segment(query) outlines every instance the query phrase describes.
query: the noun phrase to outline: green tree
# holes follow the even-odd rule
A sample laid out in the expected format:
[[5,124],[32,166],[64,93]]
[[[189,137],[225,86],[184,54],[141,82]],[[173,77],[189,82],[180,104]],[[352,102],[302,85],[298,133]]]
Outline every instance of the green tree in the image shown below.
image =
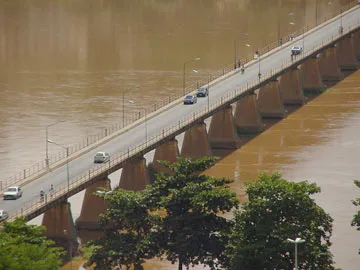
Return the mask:
[[[354,216],[351,224],[352,226],[356,226],[357,230],[360,230],[360,210],[358,210],[356,214]],[[360,206],[360,197],[352,201],[353,204],[358,207]],[[360,182],[359,180],[355,180],[354,182],[357,187],[360,188]],[[360,248],[358,251],[359,255],[360,253]]]
[[208,265],[214,269],[217,263],[227,259],[223,254],[231,231],[232,221],[218,215],[220,213],[226,213],[238,205],[235,193],[231,192],[227,186],[232,180],[215,178],[198,174],[214,164],[216,158],[204,158],[196,160],[185,158],[180,158],[173,165],[162,161],[163,165],[171,169],[172,175],[158,174],[155,182],[144,190],[136,192],[121,190],[116,190],[106,195],[110,203],[107,213],[103,218],[103,223],[105,230],[105,237],[89,244],[93,248],[88,265],[96,264],[97,269],[110,269],[109,264],[129,267],[133,264],[140,269],[144,259],[149,259],[155,257],[163,257],[174,263],[178,262],[180,270],[184,266],[200,264]]
[[157,248],[156,244],[149,239],[151,230],[157,223],[157,216],[151,214],[148,210],[146,199],[143,191],[136,192],[120,189],[110,193],[101,195],[110,202],[110,206],[101,221],[104,231],[104,237],[90,242],[86,246],[90,256],[86,266],[94,264],[95,269],[100,269],[102,270],[111,269],[115,266],[125,266],[128,270],[133,264],[135,269],[142,269],[141,265],[145,259],[153,258],[156,254]]
[[329,250],[333,219],[320,207],[316,204],[311,196],[320,192],[320,188],[305,181],[297,183],[284,180],[279,173],[270,175],[260,174],[255,182],[246,184],[248,198],[248,202],[244,204],[241,210],[235,213],[235,224],[227,252],[230,259],[230,269],[293,269],[294,263],[294,244],[288,243],[287,238],[295,239],[297,237],[304,239],[306,243],[298,244],[299,269],[334,269],[332,255]]
[[200,175],[196,172],[201,172],[213,165],[216,159],[212,157],[200,158],[202,159],[193,160],[186,158],[180,158],[176,163],[160,162],[172,171],[172,175],[159,174],[156,181],[147,191],[148,200],[151,205],[151,211],[162,210],[165,212],[155,235],[155,239],[158,243],[165,257],[173,263],[178,262],[178,269],[182,269],[183,266],[202,264],[207,265],[214,270],[217,262],[222,263],[226,258],[223,253],[229,239],[228,237],[233,224],[231,220],[218,215],[226,213],[238,206],[238,201],[236,198],[236,194],[230,191],[228,186],[233,180],[222,178],[216,178],[204,175]]
[[51,247],[55,243],[52,241],[47,239],[44,235],[44,226],[27,225],[24,219],[17,219],[12,222],[4,222],[3,227],[0,232],[0,269],[10,269],[15,270],[19,269],[38,270],[48,270],[59,269],[62,262],[61,257],[64,253],[61,248]]

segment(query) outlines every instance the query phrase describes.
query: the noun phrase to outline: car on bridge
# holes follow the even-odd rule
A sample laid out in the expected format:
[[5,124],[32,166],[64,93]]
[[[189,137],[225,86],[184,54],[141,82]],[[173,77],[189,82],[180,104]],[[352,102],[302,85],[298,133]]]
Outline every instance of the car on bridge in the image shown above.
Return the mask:
[[5,210],[0,210],[0,222],[2,222],[8,219],[9,217],[9,216],[8,212],[4,211]]
[[291,49],[291,54],[294,55],[298,55],[302,53],[302,47],[298,46],[293,46]]
[[3,194],[4,201],[5,200],[11,199],[16,200],[16,199],[21,197],[23,193],[22,189],[18,186],[10,186],[12,187],[8,187],[8,188]]
[[102,163],[106,162],[110,160],[110,154],[106,152],[97,152],[94,158],[94,163]]
[[188,95],[184,98],[183,102],[185,105],[188,104],[193,104],[197,103],[197,96],[195,95]]
[[202,87],[198,89],[196,93],[196,96],[199,97],[206,97],[208,94],[208,88],[204,87]]

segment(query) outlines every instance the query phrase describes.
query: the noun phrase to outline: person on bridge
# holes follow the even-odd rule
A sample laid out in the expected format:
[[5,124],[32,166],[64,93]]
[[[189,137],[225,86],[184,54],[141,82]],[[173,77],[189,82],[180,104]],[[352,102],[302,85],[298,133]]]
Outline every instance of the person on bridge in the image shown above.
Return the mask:
[[41,188],[40,195],[40,201],[43,202],[44,201],[45,193]]
[[50,196],[51,198],[53,195],[54,188],[52,183],[49,190]]

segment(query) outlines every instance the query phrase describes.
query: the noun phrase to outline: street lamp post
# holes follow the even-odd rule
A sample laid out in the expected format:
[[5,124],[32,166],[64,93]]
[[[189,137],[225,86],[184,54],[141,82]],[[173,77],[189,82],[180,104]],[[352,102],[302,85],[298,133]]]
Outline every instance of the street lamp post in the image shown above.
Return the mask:
[[317,26],[317,0],[315,2],[315,26]]
[[260,61],[260,56],[261,58],[260,53],[258,49],[256,52],[258,59],[258,77],[260,82],[261,76]]
[[[130,88],[123,89],[122,92],[122,121],[124,127],[125,124],[125,91],[130,90],[134,87],[128,87]],[[129,103],[134,103],[134,101],[132,100],[128,100]],[[141,86],[137,85],[136,84],[135,89],[137,89]]]
[[58,121],[54,123],[50,124],[46,126],[46,156],[45,161],[47,169],[49,166],[49,161],[48,146],[48,131],[49,127],[53,126],[61,122],[65,122],[63,120],[59,120],[61,121]]
[[201,59],[197,57],[197,58],[192,59],[185,62],[184,61],[183,68],[183,93],[184,97],[186,93],[185,84],[185,72],[186,64],[191,62],[198,61]]
[[297,244],[304,243],[305,241],[305,240],[298,237],[295,240],[288,238],[287,241],[294,244],[295,246],[295,270],[298,270],[298,265],[297,250]]
[[66,162],[67,176],[67,180],[68,192],[70,189],[70,184],[69,167],[69,147],[66,147],[53,141],[49,139],[48,138],[47,142],[53,144],[57,145],[57,146],[61,147],[66,150]]
[[[234,69],[236,69],[237,63],[237,41],[238,40],[234,39]],[[240,38],[247,36],[248,36],[248,33],[244,33],[240,34],[241,37]]]
[[[210,84],[209,86],[211,75],[212,74],[208,73],[206,74],[210,77],[208,77],[207,86],[207,97],[208,111],[210,107],[209,105],[210,89]],[[200,72],[197,70],[192,70],[193,72],[198,73]]]

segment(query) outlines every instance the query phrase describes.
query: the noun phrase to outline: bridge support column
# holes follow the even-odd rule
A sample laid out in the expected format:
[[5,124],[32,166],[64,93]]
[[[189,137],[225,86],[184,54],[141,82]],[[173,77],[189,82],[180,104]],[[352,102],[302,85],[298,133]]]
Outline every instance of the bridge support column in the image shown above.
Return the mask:
[[304,91],[313,92],[322,92],[326,87],[323,81],[320,73],[320,69],[318,56],[315,56],[310,58],[305,62],[299,66],[301,77],[302,86]]
[[161,160],[167,161],[171,163],[174,163],[177,159],[179,157],[179,153],[178,142],[174,137],[173,139],[161,145],[156,148],[153,160],[153,164],[154,168],[157,172],[161,172],[169,174],[171,174],[171,171],[167,168],[161,165],[158,161]]
[[185,132],[181,153],[182,156],[197,159],[195,158],[199,158],[207,156],[212,156],[212,153],[209,142],[206,128],[206,124],[202,122],[203,123],[196,124]]
[[260,114],[258,108],[255,94],[249,94],[239,100],[236,104],[234,119],[235,119],[235,124],[239,133],[256,133],[260,132],[264,130],[264,125]]
[[241,145],[241,141],[237,134],[234,118],[232,112],[232,108],[229,104],[229,106],[218,112],[213,115],[211,121],[209,129],[209,133],[208,135],[211,148],[216,149],[238,149]]
[[339,41],[336,45],[337,55],[341,70],[344,71],[354,71],[358,69],[357,59],[355,55],[354,40],[352,35],[347,35]]
[[355,55],[358,61],[360,61],[360,30],[358,30],[358,31],[354,33],[353,38]]
[[322,79],[326,82],[335,82],[335,83],[343,79],[343,73],[341,72],[340,65],[338,61],[337,52],[334,46],[330,48],[326,49],[325,52],[319,54],[319,66],[320,72]]
[[300,79],[300,72],[298,68],[296,68],[289,71],[283,75],[279,77],[279,82],[281,95],[283,99],[284,104],[291,105],[302,105],[306,103],[305,98]]
[[76,230],[74,224],[70,206],[70,203],[66,202],[62,202],[54,207],[49,209],[45,212],[43,216],[42,225],[46,227],[45,236],[55,241],[56,245],[63,247],[70,255],[70,249],[73,257],[77,252],[78,246]]
[[137,191],[145,189],[146,185],[150,183],[150,181],[148,171],[146,166],[146,162],[145,158],[141,157],[130,161],[126,163],[122,169],[122,172],[120,180],[119,188],[130,190]]
[[266,118],[283,118],[287,116],[286,110],[284,106],[279,86],[279,82],[276,80],[274,81],[270,81],[264,86],[260,88],[257,99],[257,103],[258,107],[261,117]]
[[107,205],[107,201],[100,197],[96,196],[96,191],[103,189],[107,190],[111,190],[110,181],[109,179],[103,179],[105,180],[100,180],[96,182],[87,188],[86,189],[81,211],[79,218],[76,221],[76,228],[79,229],[98,230],[102,228],[99,223],[100,219],[100,214],[106,213]]

